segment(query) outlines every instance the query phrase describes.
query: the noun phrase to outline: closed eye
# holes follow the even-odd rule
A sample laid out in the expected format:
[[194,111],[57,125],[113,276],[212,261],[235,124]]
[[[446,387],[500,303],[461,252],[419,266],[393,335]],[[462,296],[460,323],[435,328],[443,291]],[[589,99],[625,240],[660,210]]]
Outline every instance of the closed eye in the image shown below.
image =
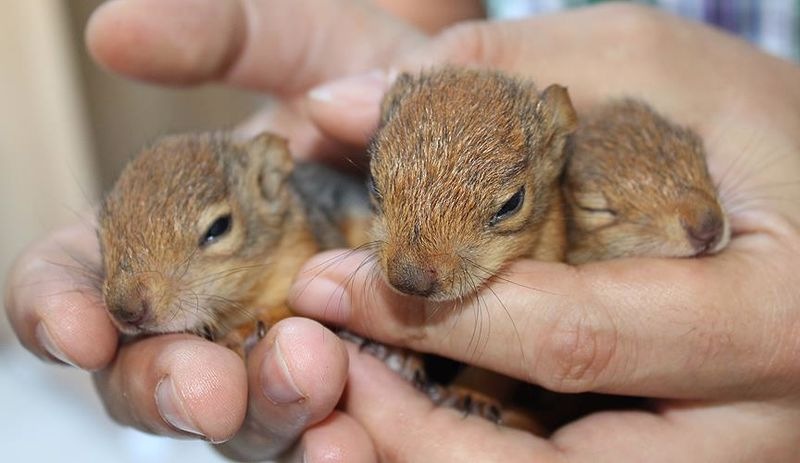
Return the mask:
[[383,197],[378,187],[372,174],[370,174],[367,181],[367,186],[369,194],[373,204],[378,208],[382,203]]
[[200,243],[201,248],[207,246],[215,242],[228,233],[232,227],[232,219],[230,214],[226,214],[216,218],[201,238]]
[[524,200],[525,192],[525,188],[523,186],[503,204],[500,208],[494,215],[490,221],[490,225],[495,225],[501,221],[510,217],[517,213],[521,208]]
[[611,209],[603,208],[596,208],[586,207],[578,204],[578,208],[582,210],[590,213],[601,214],[607,214],[612,216],[615,217],[617,216],[617,212]]

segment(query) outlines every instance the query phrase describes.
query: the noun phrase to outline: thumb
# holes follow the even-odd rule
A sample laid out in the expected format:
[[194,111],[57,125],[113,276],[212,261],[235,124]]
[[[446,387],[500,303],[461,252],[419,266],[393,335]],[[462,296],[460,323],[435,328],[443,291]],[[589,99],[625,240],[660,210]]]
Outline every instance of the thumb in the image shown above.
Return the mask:
[[88,50],[98,63],[115,72],[137,79],[165,84],[184,85],[217,81],[285,96],[301,94],[317,83],[341,74],[357,72],[382,64],[385,56],[392,56],[415,43],[421,37],[419,32],[367,2],[292,0],[117,0],[105,3],[92,14],[85,32]]

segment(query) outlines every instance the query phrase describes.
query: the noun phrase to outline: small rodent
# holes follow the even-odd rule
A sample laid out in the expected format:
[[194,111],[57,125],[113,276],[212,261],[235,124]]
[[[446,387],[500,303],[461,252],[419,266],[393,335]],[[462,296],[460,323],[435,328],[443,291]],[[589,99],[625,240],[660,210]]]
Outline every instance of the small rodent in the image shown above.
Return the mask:
[[128,164],[105,200],[99,215],[99,232],[104,270],[103,296],[113,320],[122,332],[130,335],[173,332],[191,332],[215,339],[240,326],[255,328],[256,319],[268,325],[289,315],[285,299],[295,274],[307,259],[322,249],[365,243],[371,211],[364,183],[317,164],[293,164],[284,139],[264,133],[248,141],[236,142],[227,133],[197,133],[166,136],[144,149]]
[[564,162],[563,147],[567,137],[577,125],[575,113],[565,88],[553,84],[540,94],[532,82],[495,71],[459,69],[447,67],[423,72],[418,75],[401,74],[382,101],[380,126],[369,147],[371,177],[369,183],[376,216],[371,235],[378,245],[378,262],[384,278],[395,290],[435,301],[453,300],[471,295],[506,263],[514,258],[527,257],[549,261],[563,261],[566,242],[562,203],[559,182]]
[[578,129],[566,144],[567,160],[563,181],[569,243],[568,262],[575,264],[621,257],[689,257],[718,252],[728,243],[730,236],[729,221],[707,168],[705,152],[701,138],[691,130],[672,123],[641,101],[630,99],[608,102],[580,119]]
[[[401,74],[383,98],[379,127],[368,149],[370,157],[370,195],[376,212],[372,231],[380,273],[395,291],[435,301],[461,300],[477,294],[484,282],[501,271],[502,266],[514,259],[524,257],[548,261],[563,261],[566,249],[566,234],[560,183],[564,162],[563,148],[567,137],[578,124],[566,88],[553,84],[540,93],[533,82],[496,71],[445,67],[414,74]],[[428,394],[435,402],[531,431],[539,428],[532,420],[500,411],[499,405],[516,387],[511,379],[483,370],[467,367],[450,386]]]

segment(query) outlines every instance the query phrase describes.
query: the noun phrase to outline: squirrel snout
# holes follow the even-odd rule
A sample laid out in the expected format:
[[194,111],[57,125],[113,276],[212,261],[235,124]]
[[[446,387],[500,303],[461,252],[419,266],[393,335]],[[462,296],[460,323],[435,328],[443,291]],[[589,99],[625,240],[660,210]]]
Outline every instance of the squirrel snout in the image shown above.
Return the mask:
[[715,248],[723,236],[724,226],[724,221],[720,212],[709,208],[695,215],[692,219],[686,220],[686,218],[682,219],[682,224],[685,230],[688,239],[697,254],[701,254],[709,251]]
[[438,273],[436,269],[427,265],[418,265],[406,262],[398,262],[389,266],[387,274],[387,279],[392,286],[399,291],[406,294],[427,297],[433,294],[439,289],[440,283],[438,277]]
[[123,296],[107,302],[108,308],[112,316],[122,325],[132,328],[140,328],[151,318],[152,310],[151,306],[147,298],[136,295],[132,295],[129,297]]

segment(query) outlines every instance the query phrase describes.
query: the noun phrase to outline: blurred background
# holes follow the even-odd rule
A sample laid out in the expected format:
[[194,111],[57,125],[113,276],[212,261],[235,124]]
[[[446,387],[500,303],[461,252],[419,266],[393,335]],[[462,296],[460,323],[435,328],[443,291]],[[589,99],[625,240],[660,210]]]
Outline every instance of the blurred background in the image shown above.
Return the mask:
[[[78,214],[90,212],[97,204],[101,192],[108,188],[127,159],[145,142],[164,132],[229,126],[244,118],[259,102],[255,96],[211,86],[191,89],[166,89],[131,82],[112,75],[94,66],[83,48],[83,29],[90,12],[101,2],[97,0],[28,0],[4,2],[0,22],[0,179],[0,217],[4,231],[0,246],[0,281],[5,282],[10,263],[26,245],[59,225],[75,222]],[[94,461],[113,462],[172,461],[223,461],[205,443],[158,438],[115,425],[106,415],[94,393],[88,373],[69,368],[44,364],[19,346],[4,316],[0,316],[0,434],[2,443],[0,462]]]

